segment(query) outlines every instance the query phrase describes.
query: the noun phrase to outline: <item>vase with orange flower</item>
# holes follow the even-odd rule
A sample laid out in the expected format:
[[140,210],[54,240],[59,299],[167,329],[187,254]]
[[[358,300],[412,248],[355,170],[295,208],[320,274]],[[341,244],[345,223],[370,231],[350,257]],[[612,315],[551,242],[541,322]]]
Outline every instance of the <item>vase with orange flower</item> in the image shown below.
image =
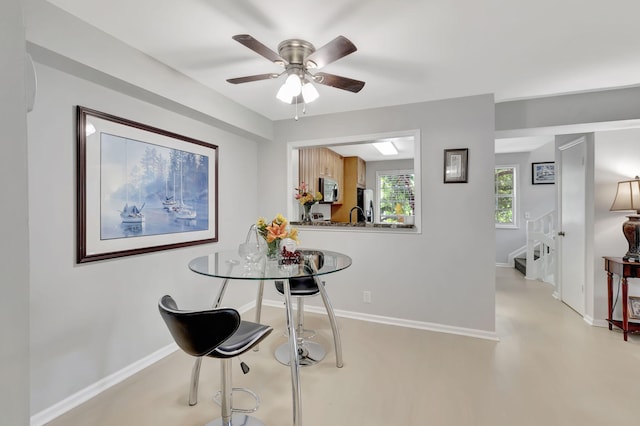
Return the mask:
[[299,186],[295,188],[296,192],[294,196],[296,200],[300,203],[304,210],[302,220],[304,222],[312,222],[311,215],[311,207],[323,199],[322,193],[318,192],[313,193],[313,191],[309,188],[305,182],[301,182]]
[[292,240],[297,243],[298,241],[298,232],[297,228],[290,227],[287,219],[279,213],[271,222],[267,222],[264,217],[259,218],[256,224],[258,233],[267,242],[267,250],[266,255],[269,260],[277,260],[281,253],[281,246],[284,240]]

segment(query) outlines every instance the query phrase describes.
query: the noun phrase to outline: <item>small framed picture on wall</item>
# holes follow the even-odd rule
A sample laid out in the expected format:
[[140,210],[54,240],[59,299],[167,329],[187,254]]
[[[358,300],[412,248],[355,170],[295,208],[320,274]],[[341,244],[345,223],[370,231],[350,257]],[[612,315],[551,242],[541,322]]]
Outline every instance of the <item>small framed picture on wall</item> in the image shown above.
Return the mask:
[[468,183],[468,149],[444,149],[444,183]]
[[555,162],[539,162],[537,163],[532,163],[532,185],[543,184],[555,184]]

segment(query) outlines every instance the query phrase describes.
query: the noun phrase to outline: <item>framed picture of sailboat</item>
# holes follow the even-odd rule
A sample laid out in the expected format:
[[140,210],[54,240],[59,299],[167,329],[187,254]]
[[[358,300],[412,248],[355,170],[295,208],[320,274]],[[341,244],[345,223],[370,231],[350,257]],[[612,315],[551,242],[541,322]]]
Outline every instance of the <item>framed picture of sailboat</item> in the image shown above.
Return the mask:
[[218,146],[81,106],[77,106],[77,163],[78,167],[77,190],[77,263],[83,263],[218,241],[217,189],[218,171]]

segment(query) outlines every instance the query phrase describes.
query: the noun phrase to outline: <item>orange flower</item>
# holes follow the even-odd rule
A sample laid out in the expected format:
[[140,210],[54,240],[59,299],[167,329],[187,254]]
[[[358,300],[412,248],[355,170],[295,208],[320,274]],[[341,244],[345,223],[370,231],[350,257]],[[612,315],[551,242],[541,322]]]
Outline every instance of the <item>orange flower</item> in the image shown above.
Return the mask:
[[285,221],[279,224],[274,222],[269,226],[267,226],[267,237],[266,239],[268,243],[272,242],[276,239],[282,239],[287,238],[288,232],[286,228],[288,223]]

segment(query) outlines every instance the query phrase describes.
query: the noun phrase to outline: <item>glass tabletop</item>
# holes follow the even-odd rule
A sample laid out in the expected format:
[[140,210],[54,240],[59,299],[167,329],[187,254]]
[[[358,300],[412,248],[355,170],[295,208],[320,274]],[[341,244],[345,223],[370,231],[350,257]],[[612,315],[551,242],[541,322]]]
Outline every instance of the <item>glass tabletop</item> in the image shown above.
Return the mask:
[[[288,278],[330,274],[348,268],[352,263],[352,259],[344,254],[327,250],[311,249],[299,249],[303,256],[298,264],[268,260],[263,256],[253,260],[241,257],[237,251],[231,250],[218,252],[196,258],[189,262],[188,268],[197,273],[208,276],[229,279],[258,280],[275,280]],[[310,262],[314,262],[316,267],[310,267]],[[322,261],[317,261],[321,255]]]

